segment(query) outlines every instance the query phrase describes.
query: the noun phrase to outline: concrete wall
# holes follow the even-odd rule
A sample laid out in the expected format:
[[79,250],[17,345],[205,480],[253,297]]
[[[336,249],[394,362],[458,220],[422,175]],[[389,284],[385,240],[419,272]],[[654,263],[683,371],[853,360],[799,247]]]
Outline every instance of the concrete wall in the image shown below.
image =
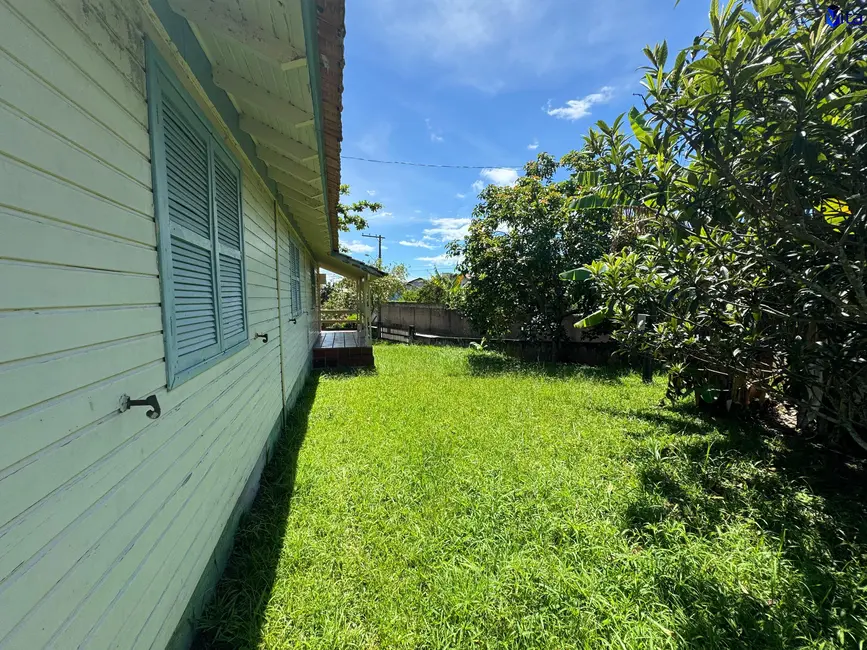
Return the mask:
[[381,324],[403,327],[415,327],[418,332],[446,336],[476,338],[481,335],[474,331],[468,320],[457,312],[442,305],[437,305],[410,303],[389,302],[382,305],[380,320]]

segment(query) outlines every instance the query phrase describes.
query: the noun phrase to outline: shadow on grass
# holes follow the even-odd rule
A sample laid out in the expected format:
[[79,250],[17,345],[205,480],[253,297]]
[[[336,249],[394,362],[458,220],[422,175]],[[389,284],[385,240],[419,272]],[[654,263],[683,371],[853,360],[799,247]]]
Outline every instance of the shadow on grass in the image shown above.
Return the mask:
[[620,383],[624,377],[634,373],[632,369],[620,365],[600,366],[593,366],[547,362],[538,362],[524,361],[494,352],[471,352],[466,356],[468,372],[471,376],[495,376],[505,374],[515,374],[536,375],[566,380],[575,379],[586,379],[609,383]]
[[[680,401],[673,405],[666,402],[660,406],[628,411],[614,407],[599,406],[598,411],[607,415],[618,418],[629,417],[651,425],[662,432],[688,436],[703,435],[716,431],[720,431],[728,435],[736,435],[744,426],[744,421],[733,417],[699,412],[690,401]],[[646,432],[633,431],[626,434],[634,438],[640,439],[647,436]],[[750,440],[754,441],[757,448],[762,445],[762,436],[749,436]]]
[[309,378],[289,415],[286,428],[275,447],[273,455],[263,472],[259,490],[250,511],[242,520],[236,535],[233,550],[225,572],[218,585],[212,602],[199,622],[200,632],[192,647],[196,650],[223,650],[259,647],[265,615],[280,560],[287,520],[291,507],[299,455],[307,433],[309,416],[315,399],[320,374],[313,372]]
[[[848,453],[792,433],[772,432],[753,424],[701,416],[696,423],[696,411],[681,406],[673,412],[647,410],[630,414],[676,434],[689,434],[666,447],[641,450],[636,459],[641,490],[624,512],[624,530],[636,547],[678,559],[675,566],[656,572],[654,588],[660,600],[681,613],[684,622],[676,632],[690,647],[724,648],[728,647],[781,648],[806,646],[824,641],[830,647],[857,647],[858,640],[867,638],[867,478],[864,463]],[[713,556],[715,544],[738,537],[755,551],[756,539],[761,539],[781,569],[773,568],[773,581],[750,574],[733,580],[714,579],[707,568],[721,559]],[[704,436],[715,429],[723,435]],[[737,576],[739,567],[728,567]]]
[[369,376],[374,377],[378,375],[378,371],[376,367],[357,367],[355,368],[347,367],[341,368],[332,368],[315,370],[313,373],[319,377],[329,379],[329,378],[344,379]]

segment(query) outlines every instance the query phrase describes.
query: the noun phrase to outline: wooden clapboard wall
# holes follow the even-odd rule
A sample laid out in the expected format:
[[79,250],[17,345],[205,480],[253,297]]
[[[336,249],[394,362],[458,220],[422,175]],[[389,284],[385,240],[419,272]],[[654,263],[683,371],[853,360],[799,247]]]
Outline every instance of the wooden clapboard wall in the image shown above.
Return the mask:
[[[259,181],[244,172],[243,199],[247,303],[250,333],[269,333],[269,342],[253,341],[240,352],[167,392],[151,178],[144,62],[144,39],[135,0],[0,0],[0,349],[0,648],[83,647],[164,648],[178,623],[271,432],[280,421],[284,403],[309,369],[311,304],[299,315],[295,334],[286,334],[278,288],[278,244],[293,236]],[[119,396],[157,395],[164,413],[157,421],[147,419],[142,408],[118,413]]]

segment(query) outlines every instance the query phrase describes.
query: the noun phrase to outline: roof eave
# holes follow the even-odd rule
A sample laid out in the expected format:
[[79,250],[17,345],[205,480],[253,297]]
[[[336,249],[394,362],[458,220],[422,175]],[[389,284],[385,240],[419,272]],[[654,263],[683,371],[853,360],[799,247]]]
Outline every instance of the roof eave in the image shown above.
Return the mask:
[[388,273],[371,265],[362,262],[342,253],[336,251],[332,251],[329,256],[315,260],[325,269],[344,276],[359,278],[364,276],[368,276],[380,278],[388,275]]
[[337,207],[339,200],[340,174],[340,152],[342,137],[342,105],[345,21],[345,0],[323,0],[318,4],[313,0],[303,0],[302,8],[312,97],[314,101],[314,117],[317,136],[325,206],[331,251],[339,251],[339,241]]

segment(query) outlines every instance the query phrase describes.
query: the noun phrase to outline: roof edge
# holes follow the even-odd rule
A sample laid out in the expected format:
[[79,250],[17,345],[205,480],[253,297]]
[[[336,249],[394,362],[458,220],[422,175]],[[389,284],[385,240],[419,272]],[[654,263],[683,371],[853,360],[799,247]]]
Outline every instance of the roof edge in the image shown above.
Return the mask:
[[381,278],[390,274],[378,268],[355,259],[347,255],[333,250],[328,257],[323,259],[318,259],[317,262],[326,269],[342,275],[349,275],[353,277],[360,277],[367,275]]

